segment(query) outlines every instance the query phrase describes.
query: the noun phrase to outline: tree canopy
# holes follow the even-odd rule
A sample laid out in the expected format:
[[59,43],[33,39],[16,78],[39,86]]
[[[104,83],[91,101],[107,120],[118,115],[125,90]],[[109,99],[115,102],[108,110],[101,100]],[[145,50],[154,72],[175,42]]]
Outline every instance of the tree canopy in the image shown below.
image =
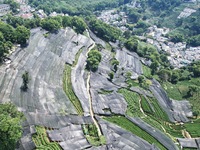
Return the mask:
[[88,54],[87,63],[86,67],[88,70],[95,71],[98,69],[98,66],[101,60],[101,53],[97,50],[91,50]]
[[22,134],[22,128],[21,123],[23,119],[24,118],[22,113],[18,111],[17,110],[17,109],[14,105],[10,103],[5,103],[7,104],[0,104],[0,149],[5,150],[14,150],[16,146],[17,141],[18,141]]

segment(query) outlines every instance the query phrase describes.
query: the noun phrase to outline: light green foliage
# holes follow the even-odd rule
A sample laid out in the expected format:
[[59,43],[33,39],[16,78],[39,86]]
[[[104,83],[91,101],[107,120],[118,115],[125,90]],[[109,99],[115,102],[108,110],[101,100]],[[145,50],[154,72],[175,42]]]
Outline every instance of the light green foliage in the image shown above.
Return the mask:
[[153,137],[142,129],[138,127],[138,126],[134,124],[126,118],[121,116],[114,116],[110,117],[104,117],[104,119],[110,122],[114,123],[119,126],[129,131],[135,135],[138,136],[152,144],[153,143],[157,146],[162,150],[166,150],[166,148]]
[[91,50],[88,54],[87,63],[86,67],[87,69],[95,72],[98,68],[98,66],[101,60],[101,53],[97,50]]
[[81,104],[78,98],[75,94],[72,87],[71,78],[71,68],[68,64],[67,66],[66,64],[63,77],[63,88],[67,96],[72,103],[76,109],[76,110],[79,115],[83,115],[83,109]]
[[151,73],[151,69],[147,66],[146,65],[142,65],[143,75],[148,78],[151,78],[152,77]]
[[50,142],[50,141],[47,135],[45,128],[40,126],[36,126],[36,131],[37,133],[32,136],[32,138],[36,146],[36,150],[52,149],[55,150],[61,150],[61,149],[58,143],[54,142]]
[[104,145],[106,144],[106,140],[104,136],[100,136],[99,138],[98,133],[96,126],[93,124],[85,124],[83,125],[82,126],[82,127],[84,134],[91,145],[96,146]]
[[[199,101],[200,87],[199,89],[200,83],[200,79],[198,78],[191,78],[191,80],[186,80],[177,82],[177,84],[172,84],[168,82],[163,83],[162,85],[163,87],[166,91],[169,97],[176,100],[181,100],[185,99],[189,100],[192,105],[192,107],[193,111],[197,111],[200,110]],[[188,88],[192,86],[197,88],[195,90],[189,91],[190,89]],[[193,93],[190,93],[191,92]]]
[[17,109],[14,105],[10,103],[5,103],[7,104],[0,104],[0,149],[3,150],[11,150],[15,149],[17,141],[18,141],[22,134],[22,129],[21,122],[22,124],[23,115],[22,113],[17,111]]
[[140,95],[134,92],[130,91],[126,89],[122,89],[124,88],[120,89],[119,88],[118,93],[119,93],[123,95],[128,104],[127,112],[126,110],[127,115],[132,116],[141,116],[141,112],[139,106]]
[[153,116],[155,118],[165,121],[169,121],[169,119],[166,113],[162,109],[159,104],[157,100],[152,98],[145,99],[147,98],[142,97],[141,104],[143,111],[149,115]]
[[78,33],[84,34],[82,33],[86,30],[87,26],[83,19],[79,17],[75,16],[74,18],[73,16],[72,23],[72,27],[75,27],[75,31]]

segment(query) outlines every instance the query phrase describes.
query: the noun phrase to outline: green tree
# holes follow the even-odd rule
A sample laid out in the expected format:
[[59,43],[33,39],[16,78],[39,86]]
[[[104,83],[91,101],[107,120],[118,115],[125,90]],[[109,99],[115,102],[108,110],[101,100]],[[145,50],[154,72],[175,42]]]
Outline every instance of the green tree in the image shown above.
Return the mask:
[[165,69],[161,69],[158,73],[160,79],[165,82],[168,81],[170,81],[171,77],[171,71]]
[[72,22],[72,26],[75,27],[75,31],[78,33],[82,34],[87,28],[87,25],[82,18],[78,17],[73,17]]
[[30,80],[28,71],[24,71],[26,72],[22,75],[23,83],[23,84],[21,88],[23,91],[27,91],[28,87],[29,80]]
[[117,72],[119,63],[119,61],[115,59],[114,58],[111,62],[112,67],[113,65],[114,72]]
[[47,19],[42,20],[42,24],[41,22],[42,26],[42,28],[43,28],[48,31],[53,32],[57,32],[58,30],[59,28],[60,30],[61,24],[56,20],[47,18]]
[[88,54],[87,63],[86,67],[88,70],[95,71],[98,69],[98,66],[101,60],[101,53],[97,50],[91,50]]
[[114,77],[114,72],[111,72],[107,75],[109,76],[109,80],[112,81]]
[[171,78],[171,82],[174,84],[175,84],[179,81],[180,77],[179,73],[177,71],[173,71]]
[[189,89],[187,95],[191,97],[191,96],[195,96],[193,95],[198,91],[198,87],[193,85],[192,85],[187,88]]
[[30,30],[23,26],[19,26],[17,27],[15,33],[16,31],[17,43],[18,43],[22,45],[26,44],[28,39],[29,39],[30,35]]
[[129,38],[124,44],[127,49],[131,51],[137,52],[138,44],[138,40],[133,38]]
[[24,118],[22,113],[17,111],[17,109],[14,105],[10,103],[5,103],[7,104],[0,104],[0,149],[3,150],[13,150],[16,148],[16,144],[20,137],[21,137],[22,133],[22,128],[21,123],[23,119]]
[[159,65],[160,64],[156,61],[154,62],[152,62],[150,66],[150,67],[152,70],[152,74],[155,74],[158,69]]

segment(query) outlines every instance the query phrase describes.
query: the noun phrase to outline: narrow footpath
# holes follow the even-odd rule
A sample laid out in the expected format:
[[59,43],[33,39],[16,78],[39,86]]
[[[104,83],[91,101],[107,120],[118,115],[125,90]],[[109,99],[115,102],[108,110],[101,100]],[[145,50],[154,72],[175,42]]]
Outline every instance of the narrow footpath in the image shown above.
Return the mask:
[[87,91],[89,98],[90,110],[90,114],[95,126],[96,126],[98,133],[99,138],[102,134],[100,127],[98,123],[94,117],[94,114],[92,104],[92,99],[90,91],[90,78],[91,74],[89,71],[87,81]]

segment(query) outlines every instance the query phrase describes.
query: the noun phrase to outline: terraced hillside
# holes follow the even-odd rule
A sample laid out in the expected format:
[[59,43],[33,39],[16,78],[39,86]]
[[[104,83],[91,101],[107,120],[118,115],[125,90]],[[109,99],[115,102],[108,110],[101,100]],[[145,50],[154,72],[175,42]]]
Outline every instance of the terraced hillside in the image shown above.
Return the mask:
[[[20,150],[45,149],[45,148],[54,149],[95,149],[104,150],[111,149],[138,150],[143,149],[151,150],[164,149],[177,150],[178,147],[175,142],[177,138],[182,144],[184,140],[182,132],[187,133],[198,139],[199,133],[189,128],[192,115],[190,105],[188,101],[172,101],[169,98],[156,80],[150,80],[151,84],[149,88],[143,88],[138,84],[137,77],[143,74],[142,65],[140,61],[140,57],[134,52],[130,52],[125,49],[121,50],[118,46],[112,43],[107,43],[95,36],[92,32],[88,31],[88,37],[75,33],[72,29],[68,28],[60,30],[57,34],[49,34],[47,38],[43,35],[47,32],[38,28],[32,30],[29,44],[25,49],[18,48],[11,54],[10,59],[0,67],[0,94],[1,102],[6,102],[11,101],[17,106],[19,110],[24,112],[26,120],[23,124],[23,136],[21,140]],[[100,44],[102,48],[99,50],[102,58],[97,71],[93,72],[86,70],[87,55],[90,50],[97,49]],[[23,82],[22,75],[26,70],[29,75],[28,91],[24,91],[21,88]],[[112,63],[114,60],[119,62],[116,71]],[[109,72],[113,72],[114,76],[112,80],[109,79]],[[174,122],[185,122],[184,126],[175,124]],[[198,120],[194,122],[194,128],[198,128]],[[187,140],[185,145],[191,144],[191,140]],[[192,142],[197,141],[194,138]],[[113,48],[115,52],[111,51]]]

